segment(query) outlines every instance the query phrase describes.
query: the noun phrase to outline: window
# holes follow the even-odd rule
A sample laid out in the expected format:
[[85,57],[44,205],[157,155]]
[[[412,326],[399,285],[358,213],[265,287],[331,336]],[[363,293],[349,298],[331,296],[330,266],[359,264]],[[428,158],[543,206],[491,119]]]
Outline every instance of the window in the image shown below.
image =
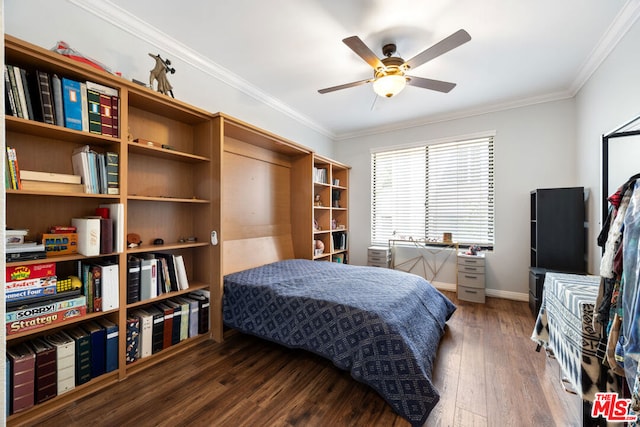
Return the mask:
[[491,248],[494,243],[494,168],[493,135],[464,140],[373,152],[371,157],[372,163],[372,219],[371,244],[387,244],[389,239],[405,237],[422,238],[440,241],[445,232],[451,232],[455,241],[462,245],[476,244]]

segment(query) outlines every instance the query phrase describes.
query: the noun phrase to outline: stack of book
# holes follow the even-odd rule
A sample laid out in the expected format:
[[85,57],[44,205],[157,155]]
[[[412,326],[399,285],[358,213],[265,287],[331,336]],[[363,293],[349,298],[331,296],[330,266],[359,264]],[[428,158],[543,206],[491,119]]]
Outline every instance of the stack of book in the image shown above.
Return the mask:
[[81,182],[81,176],[75,175],[25,170],[21,170],[20,175],[21,189],[26,190],[52,192],[75,193],[84,193],[84,188]]
[[79,81],[38,70],[27,69],[14,65],[6,64],[4,69],[5,87],[5,111],[7,115],[23,118],[106,136],[119,137],[119,94],[116,89],[89,81]]

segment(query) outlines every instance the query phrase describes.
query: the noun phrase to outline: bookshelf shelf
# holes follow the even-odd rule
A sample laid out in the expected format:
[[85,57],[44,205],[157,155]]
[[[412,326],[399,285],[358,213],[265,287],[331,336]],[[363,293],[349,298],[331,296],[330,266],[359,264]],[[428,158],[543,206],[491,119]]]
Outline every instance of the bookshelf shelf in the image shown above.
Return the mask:
[[[38,71],[82,82],[93,82],[114,90],[110,99],[117,111],[118,136],[106,135],[103,127],[95,133],[23,118],[7,114],[5,118],[6,145],[15,148],[20,169],[73,175],[72,153],[86,145],[99,154],[114,153],[118,154],[118,175],[119,195],[17,190],[6,189],[6,225],[13,229],[29,229],[28,240],[38,240],[53,225],[71,225],[71,219],[93,215],[102,204],[122,204],[123,226],[120,237],[126,242],[127,233],[138,233],[145,245],[135,248],[125,248],[120,252],[89,256],[77,254],[61,255],[40,260],[7,263],[7,266],[30,266],[47,262],[55,263],[58,279],[80,273],[80,265],[104,262],[117,265],[118,308],[107,311],[93,312],[59,323],[7,336],[8,346],[18,345],[62,331],[87,327],[90,323],[108,321],[118,326],[117,370],[96,377],[49,400],[8,416],[7,425],[27,424],[80,398],[141,371],[160,360],[175,356],[195,343],[212,338],[212,330],[222,330],[221,316],[208,313],[211,327],[209,331],[181,341],[131,364],[126,364],[127,332],[132,310],[146,309],[195,292],[206,293],[212,298],[221,299],[220,250],[210,243],[211,230],[220,230],[219,182],[214,176],[220,176],[219,135],[214,132],[214,115],[190,105],[5,34],[5,63],[34,73]],[[127,304],[127,292],[130,286],[128,263],[130,257],[144,257],[157,253],[179,256],[183,260],[190,288]],[[152,147],[133,142],[137,138],[153,141],[172,148]],[[169,243],[155,246],[151,244],[158,237]],[[196,237],[196,242],[178,242],[180,238]],[[205,310],[220,309],[219,305],[209,304]]]

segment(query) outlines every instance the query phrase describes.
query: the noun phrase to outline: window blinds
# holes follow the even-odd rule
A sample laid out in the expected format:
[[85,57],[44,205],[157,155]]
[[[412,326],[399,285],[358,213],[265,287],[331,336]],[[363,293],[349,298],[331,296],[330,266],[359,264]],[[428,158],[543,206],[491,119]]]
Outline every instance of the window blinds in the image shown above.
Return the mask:
[[475,244],[492,247],[494,242],[494,169],[493,136],[372,153],[372,219],[371,240],[373,244],[387,244],[389,239],[407,237],[441,240],[443,233],[450,232],[459,244]]

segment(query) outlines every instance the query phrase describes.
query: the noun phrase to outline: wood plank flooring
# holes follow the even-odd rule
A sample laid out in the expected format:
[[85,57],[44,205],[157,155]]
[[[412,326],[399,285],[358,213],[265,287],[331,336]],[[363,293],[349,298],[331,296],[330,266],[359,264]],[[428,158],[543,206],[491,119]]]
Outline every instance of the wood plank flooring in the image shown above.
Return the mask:
[[[39,425],[54,426],[263,426],[410,426],[405,420],[396,415],[379,395],[367,386],[354,381],[347,372],[340,371],[328,361],[308,352],[293,350],[256,338],[237,333],[230,336],[224,343],[204,342],[179,356],[158,364],[118,384],[75,402],[57,413],[42,419]],[[544,351],[535,352],[535,344],[529,339],[535,321],[526,303],[488,297],[485,305],[458,301],[454,293],[444,292],[459,307],[448,323],[438,353],[433,374],[434,383],[440,392],[441,400],[428,418],[426,426],[488,427],[499,426],[580,426],[580,400],[561,389],[556,361],[547,360]]]

